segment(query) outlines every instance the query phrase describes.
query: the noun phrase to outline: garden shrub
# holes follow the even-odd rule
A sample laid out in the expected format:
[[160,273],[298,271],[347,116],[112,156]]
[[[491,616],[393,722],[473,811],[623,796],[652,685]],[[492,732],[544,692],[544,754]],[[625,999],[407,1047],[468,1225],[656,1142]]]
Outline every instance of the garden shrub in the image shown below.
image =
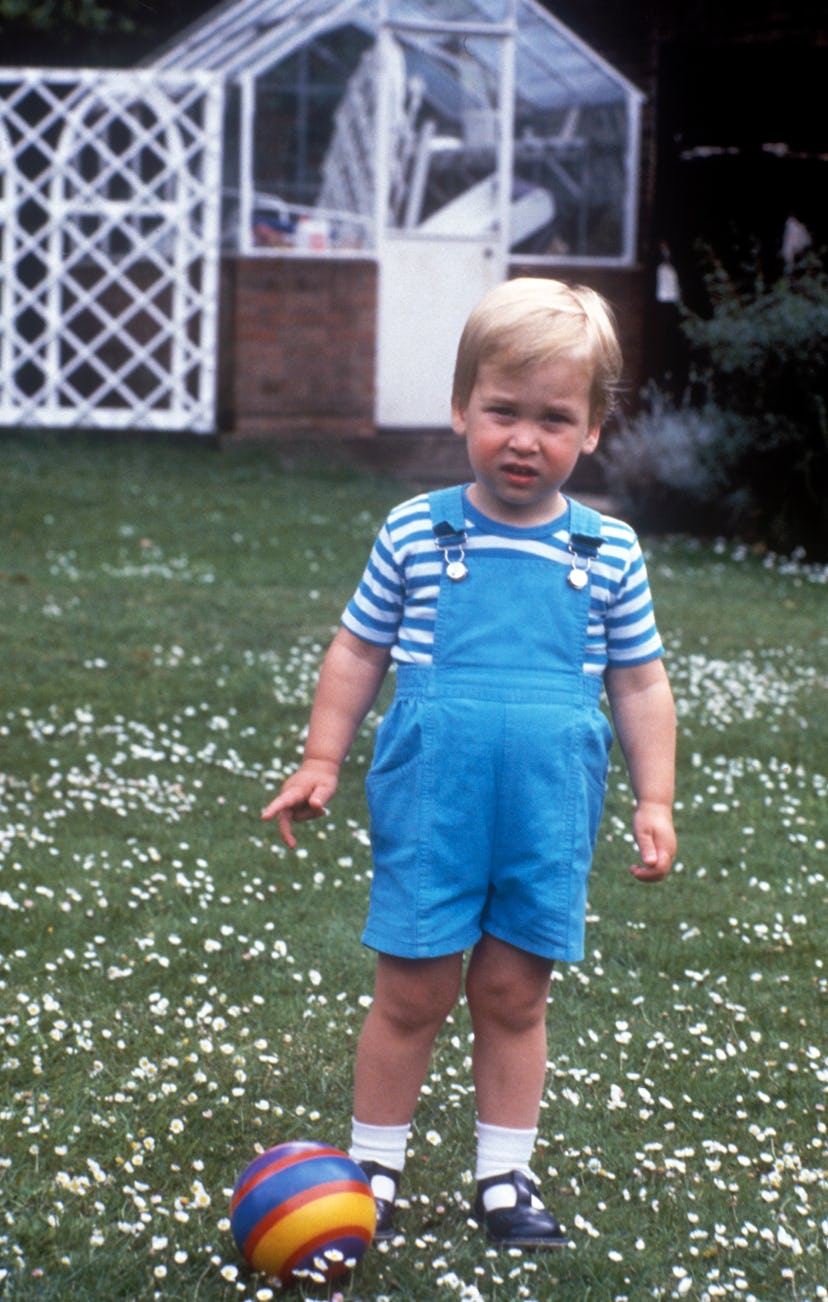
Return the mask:
[[[784,553],[804,547],[811,556],[828,556],[828,277],[817,258],[812,256],[792,273],[769,284],[756,275],[744,286],[714,263],[705,279],[710,308],[708,316],[684,314],[683,329],[691,350],[693,377],[689,393],[677,408],[659,394],[649,394],[636,421],[621,426],[603,459],[609,486],[632,505],[632,518],[652,527],[692,528],[696,512],[700,529],[741,535]],[[632,469],[642,475],[637,486]]]
[[641,529],[654,532],[719,532],[719,503],[724,484],[719,475],[715,450],[722,436],[722,414],[709,404],[698,407],[675,404],[672,399],[651,385],[643,397],[641,409],[634,419],[619,416],[614,429],[606,438],[599,455],[606,483],[621,514]]
[[810,551],[826,549],[826,508],[828,504],[828,275],[814,256],[791,274],[766,285],[760,278],[743,290],[717,265],[706,278],[711,310],[709,317],[687,316],[684,327],[708,401],[724,413],[715,449],[723,490],[723,498],[732,528],[763,538],[779,551],[803,545]]

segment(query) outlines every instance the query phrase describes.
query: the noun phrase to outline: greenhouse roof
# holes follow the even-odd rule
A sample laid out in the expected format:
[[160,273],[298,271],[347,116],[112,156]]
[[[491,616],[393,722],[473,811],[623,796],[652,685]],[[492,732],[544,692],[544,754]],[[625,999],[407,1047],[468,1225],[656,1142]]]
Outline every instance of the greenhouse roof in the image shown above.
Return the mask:
[[[427,44],[432,32],[455,28],[475,34],[509,29],[514,8],[521,98],[539,107],[548,108],[609,104],[640,95],[636,88],[535,0],[388,0],[387,9],[394,24],[407,28],[406,36],[412,45]],[[380,4],[375,0],[229,0],[215,7],[151,60],[153,66],[169,69],[219,71],[231,80],[262,73],[326,31],[349,23],[372,35],[381,26]]]

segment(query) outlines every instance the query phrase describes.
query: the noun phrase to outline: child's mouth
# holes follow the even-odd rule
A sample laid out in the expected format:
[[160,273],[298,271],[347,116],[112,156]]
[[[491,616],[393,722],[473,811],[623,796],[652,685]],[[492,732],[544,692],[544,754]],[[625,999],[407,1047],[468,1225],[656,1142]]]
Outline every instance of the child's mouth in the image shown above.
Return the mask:
[[520,482],[527,482],[537,477],[537,473],[535,469],[527,465],[515,464],[508,464],[503,467],[503,472],[507,478]]

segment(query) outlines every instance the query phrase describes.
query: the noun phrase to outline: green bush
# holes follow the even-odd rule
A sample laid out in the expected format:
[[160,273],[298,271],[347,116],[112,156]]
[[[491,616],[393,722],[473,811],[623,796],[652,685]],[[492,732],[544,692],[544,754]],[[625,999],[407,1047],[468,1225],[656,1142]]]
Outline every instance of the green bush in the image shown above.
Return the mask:
[[826,549],[825,527],[828,486],[828,274],[815,256],[794,273],[769,284],[758,278],[743,289],[717,264],[711,269],[706,282],[711,309],[709,317],[687,315],[683,326],[695,359],[698,385],[706,404],[721,412],[713,454],[721,487],[726,524],[733,530],[761,538],[780,551],[803,545],[810,551]]
[[713,264],[705,280],[710,307],[708,316],[685,313],[683,327],[693,357],[690,391],[678,406],[654,389],[645,394],[638,417],[621,421],[602,456],[608,486],[639,527],[739,535],[786,553],[802,547],[813,557],[828,556],[828,275],[815,256],[790,275],[769,284],[755,276],[742,286],[718,264]]

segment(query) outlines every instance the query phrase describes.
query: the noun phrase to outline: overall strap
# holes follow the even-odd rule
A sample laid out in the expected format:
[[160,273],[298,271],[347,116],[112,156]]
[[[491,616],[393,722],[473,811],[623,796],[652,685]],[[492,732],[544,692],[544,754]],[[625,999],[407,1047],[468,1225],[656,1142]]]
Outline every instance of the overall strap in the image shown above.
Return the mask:
[[570,499],[570,545],[575,552],[588,557],[595,557],[603,542],[601,517],[598,512],[574,499]]
[[428,499],[431,517],[432,528],[438,541],[447,541],[451,538],[465,536],[465,519],[463,505],[463,487],[458,485],[434,491],[428,494]]

